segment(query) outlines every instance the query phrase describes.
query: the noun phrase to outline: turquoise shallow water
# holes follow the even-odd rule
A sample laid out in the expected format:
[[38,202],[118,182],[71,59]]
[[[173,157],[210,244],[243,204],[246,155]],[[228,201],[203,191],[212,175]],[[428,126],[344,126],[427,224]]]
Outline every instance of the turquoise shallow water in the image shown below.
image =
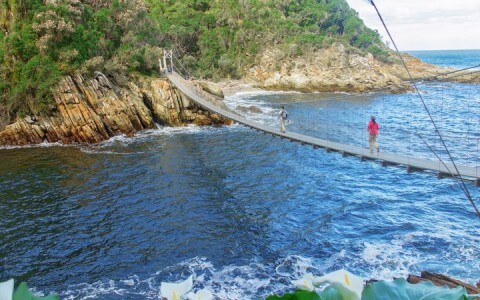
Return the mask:
[[[320,274],[340,268],[345,268],[366,278],[389,279],[426,270],[446,273],[474,283],[480,278],[480,221],[452,179],[439,180],[427,172],[407,174],[401,167],[384,168],[379,164],[310,148],[252,131],[241,126],[215,127],[162,128],[144,132],[134,138],[118,137],[99,145],[71,147],[44,145],[40,147],[0,150],[0,224],[2,228],[0,248],[0,281],[11,277],[26,281],[38,292],[56,292],[66,299],[158,299],[160,282],[179,280],[194,274],[194,288],[208,288],[220,299],[255,299],[272,293],[291,289],[290,281],[307,272]],[[427,157],[432,156],[414,134],[421,132],[434,147],[439,145],[414,95],[373,95],[265,93],[237,95],[226,100],[231,107],[257,105],[263,112],[246,116],[273,126],[277,125],[275,114],[282,103],[289,112],[289,130],[358,145],[366,145],[365,125],[371,112],[376,115],[381,127],[380,143],[382,150]],[[455,157],[464,163],[474,166],[478,164],[480,89],[479,85],[432,83],[421,87]],[[469,184],[473,196],[479,205],[480,191]]]

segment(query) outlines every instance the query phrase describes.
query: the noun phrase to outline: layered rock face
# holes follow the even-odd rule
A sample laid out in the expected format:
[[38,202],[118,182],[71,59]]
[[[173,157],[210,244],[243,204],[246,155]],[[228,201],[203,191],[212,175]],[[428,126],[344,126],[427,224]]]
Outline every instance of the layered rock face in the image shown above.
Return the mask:
[[[248,70],[247,79],[257,86],[268,89],[285,90],[294,90],[308,92],[318,91],[325,92],[343,91],[348,92],[362,92],[385,88],[393,92],[400,92],[409,89],[409,84],[404,81],[408,76],[400,62],[390,64],[379,62],[370,54],[365,56],[347,51],[342,44],[336,45],[294,58],[285,57],[283,51],[272,49],[264,52],[258,65]],[[436,75],[446,70],[423,63],[415,58],[405,56],[406,61],[415,77],[419,78]]]
[[94,79],[86,80],[80,75],[66,77],[59,83],[54,91],[54,97],[56,104],[49,115],[19,119],[14,123],[7,126],[0,133],[0,145],[24,145],[33,143],[52,142],[60,142],[65,144],[78,143],[97,143],[119,134],[132,135],[139,131],[155,127],[155,123],[167,126],[181,126],[187,124],[207,125],[222,124],[229,124],[230,122],[197,106],[167,81],[162,79],[138,78],[128,82],[125,86],[119,87],[101,73],[97,73]]

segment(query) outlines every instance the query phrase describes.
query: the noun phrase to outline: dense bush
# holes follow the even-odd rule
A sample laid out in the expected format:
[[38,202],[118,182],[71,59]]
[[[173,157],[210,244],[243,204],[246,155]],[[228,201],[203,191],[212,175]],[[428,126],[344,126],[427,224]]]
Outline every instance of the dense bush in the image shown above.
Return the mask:
[[87,76],[97,70],[107,73],[123,73],[136,72],[151,74],[157,71],[157,59],[161,54],[161,47],[174,48],[185,64],[195,75],[209,78],[232,77],[241,77],[245,68],[254,63],[265,46],[277,45],[281,49],[291,49],[293,44],[297,55],[301,54],[304,47],[322,48],[336,42],[367,51],[384,60],[388,59],[388,53],[377,32],[368,29],[344,0],[104,0],[0,0],[0,105],[3,111],[8,111],[10,118],[25,114],[37,114],[51,107],[51,87],[64,75],[80,70]]
[[162,30],[167,33],[169,46],[177,49],[181,55],[187,55],[198,58],[197,64],[193,65],[196,75],[209,77],[217,75],[221,77],[230,76],[240,76],[245,67],[255,62],[256,56],[266,46],[282,44],[297,44],[317,48],[321,48],[336,42],[362,49],[376,56],[385,57],[385,48],[377,32],[367,28],[356,12],[349,7],[345,0],[272,0],[268,1],[254,0],[203,0],[163,1],[147,0],[150,4],[151,14]]
[[149,19],[147,4],[142,0],[9,0],[1,2],[0,13],[1,20],[0,25],[0,104],[9,114],[11,118],[28,114],[37,114],[49,109],[52,103],[51,88],[63,75],[77,71],[81,71],[88,75],[97,70],[108,72],[131,72],[135,71],[149,74],[157,70],[157,58],[160,54],[161,32],[156,23]]

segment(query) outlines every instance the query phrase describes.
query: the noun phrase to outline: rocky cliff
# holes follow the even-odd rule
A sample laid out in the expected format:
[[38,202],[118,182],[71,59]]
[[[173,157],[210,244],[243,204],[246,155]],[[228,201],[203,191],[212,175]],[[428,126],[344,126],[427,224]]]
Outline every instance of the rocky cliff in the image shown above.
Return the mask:
[[0,131],[0,145],[23,145],[32,143],[51,142],[61,142],[65,144],[78,143],[97,143],[119,134],[125,134],[130,136],[141,130],[155,127],[155,123],[168,126],[181,126],[189,123],[200,125],[229,124],[230,122],[217,115],[201,109],[180,92],[170,85],[167,80],[141,77],[131,78],[122,87],[98,72],[93,79],[86,80],[80,75],[66,77],[58,84],[53,93],[56,105],[52,106],[51,113],[41,116],[28,116],[17,120]]
[[[285,52],[277,49],[271,49],[263,53],[258,65],[248,70],[246,78],[252,84],[262,88],[278,90],[294,90],[308,92],[318,91],[325,92],[343,91],[348,92],[364,92],[384,88],[393,92],[400,92],[409,89],[409,84],[405,82],[408,76],[400,62],[395,60],[395,56],[391,56],[392,63],[378,61],[370,54],[365,55],[348,49],[339,44],[324,49],[320,49],[295,57],[285,56]],[[422,78],[432,76],[446,71],[446,69],[433,66],[422,62],[410,56],[405,55],[405,60],[415,78]]]
[[[0,133],[0,145],[23,145],[31,143],[51,142],[74,143],[96,143],[116,135],[125,134],[130,136],[141,130],[155,127],[155,123],[168,126],[180,126],[191,123],[200,125],[221,124],[229,124],[229,121],[201,109],[163,79],[140,77],[129,78],[123,85],[115,83],[122,80],[110,79],[98,72],[93,79],[86,80],[80,75],[66,77],[59,83],[54,91],[55,105],[47,116],[28,116],[5,127]],[[291,90],[307,92],[317,91],[322,92],[344,91],[349,92],[365,92],[377,90],[384,90],[392,92],[402,92],[412,88],[407,81],[409,77],[401,63],[393,55],[390,63],[378,61],[370,54],[365,55],[353,50],[348,50],[342,45],[333,45],[328,48],[301,55],[287,56],[284,51],[269,49],[262,54],[257,65],[247,70],[244,80],[223,82],[223,92],[217,85],[203,81],[196,82],[197,91],[217,105],[224,105],[221,99],[224,91],[228,94],[253,87],[269,90]],[[429,65],[411,56],[404,55],[404,59],[413,77],[417,79],[435,76],[452,70]],[[467,77],[457,77],[453,80],[480,82],[478,74]]]

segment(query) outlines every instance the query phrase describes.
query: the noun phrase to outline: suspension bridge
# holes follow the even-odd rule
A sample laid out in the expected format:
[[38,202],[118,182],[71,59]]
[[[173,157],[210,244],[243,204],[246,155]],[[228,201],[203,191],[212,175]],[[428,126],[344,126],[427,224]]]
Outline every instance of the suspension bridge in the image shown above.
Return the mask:
[[258,131],[305,145],[309,145],[315,149],[323,148],[328,152],[337,152],[344,156],[356,156],[363,160],[371,160],[381,162],[382,166],[387,166],[391,165],[404,166],[408,172],[419,170],[433,171],[438,178],[449,176],[460,176],[472,180],[476,186],[480,186],[480,173],[477,167],[455,164],[451,162],[445,162],[439,159],[435,160],[384,152],[375,153],[371,153],[369,148],[335,142],[293,132],[282,132],[277,128],[271,127],[249,119],[223,106],[219,106],[194,87],[193,82],[181,75],[180,70],[173,65],[173,55],[171,51],[167,51],[162,62],[160,64],[162,70],[173,85],[199,106],[206,110],[215,113],[242,125]]

